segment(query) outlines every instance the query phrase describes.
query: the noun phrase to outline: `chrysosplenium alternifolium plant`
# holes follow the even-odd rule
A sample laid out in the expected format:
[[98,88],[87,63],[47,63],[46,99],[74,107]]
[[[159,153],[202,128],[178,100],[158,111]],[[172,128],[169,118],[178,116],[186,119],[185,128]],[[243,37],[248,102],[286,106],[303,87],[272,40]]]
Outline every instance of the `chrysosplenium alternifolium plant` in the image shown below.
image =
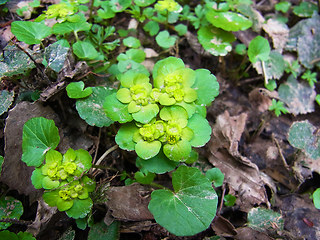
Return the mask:
[[92,157],[88,152],[82,149],[76,150],[70,149],[63,155],[59,152],[55,150],[60,140],[58,130],[54,124],[53,120],[49,120],[41,117],[28,120],[25,124],[23,130],[23,151],[22,160],[29,166],[36,167],[32,174],[31,179],[32,183],[36,189],[44,189],[43,198],[48,205],[52,207],[57,207],[59,211],[66,211],[68,216],[76,219],[85,217],[91,210],[93,203],[88,193],[95,191],[96,182],[84,174],[92,167]]
[[208,70],[204,69],[193,70],[185,67],[185,65],[181,59],[173,57],[169,57],[159,61],[155,65],[152,72],[153,82],[153,87],[150,82],[150,78],[145,74],[130,70],[118,77],[120,81],[121,85],[117,92],[107,97],[104,106],[105,111],[107,116],[113,120],[124,123],[119,130],[116,137],[116,142],[122,149],[129,150],[135,150],[139,157],[146,160],[158,156],[163,156],[162,151],[165,157],[173,161],[188,162],[192,162],[193,151],[192,147],[200,147],[204,145],[209,141],[211,133],[211,128],[206,118],[206,107],[212,102],[219,92],[219,85],[214,76]]

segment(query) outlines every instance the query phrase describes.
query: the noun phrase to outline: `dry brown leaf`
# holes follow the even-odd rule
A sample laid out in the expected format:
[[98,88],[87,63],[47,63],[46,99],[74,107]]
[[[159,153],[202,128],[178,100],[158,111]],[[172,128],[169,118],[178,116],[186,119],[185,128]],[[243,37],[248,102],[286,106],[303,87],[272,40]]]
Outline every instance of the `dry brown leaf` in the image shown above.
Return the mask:
[[263,26],[264,31],[268,33],[268,34],[272,39],[274,48],[281,53],[286,45],[289,35],[289,29],[287,25],[286,24],[272,18],[268,20]]
[[29,195],[32,203],[36,198],[42,194],[42,191],[36,190],[33,186],[31,182],[31,175],[34,169],[33,167],[28,167],[25,163],[21,161],[22,151],[22,138],[23,126],[25,122],[31,118],[40,116],[52,119],[56,122],[58,122],[58,117],[53,111],[50,107],[44,107],[39,103],[21,102],[9,112],[8,117],[6,120],[5,133],[5,151],[4,162],[2,168],[2,172],[0,178],[1,181],[9,186],[9,188],[17,190],[21,194]]
[[126,221],[140,221],[154,219],[153,215],[149,212],[148,208],[148,204],[150,200],[150,196],[151,192],[150,188],[148,188],[137,183],[135,183],[128,186],[115,187],[111,187],[107,192],[107,199],[106,204],[108,208],[112,211],[112,216],[118,219]]
[[32,224],[28,226],[28,232],[32,233],[33,236],[37,236],[43,230],[44,230],[49,223],[51,219],[57,212],[57,208],[55,207],[51,207],[44,202],[43,199],[39,199],[41,200],[38,200],[38,205],[36,217]]
[[252,107],[260,112],[264,112],[268,110],[271,105],[272,101],[272,98],[274,98],[278,99],[278,95],[276,91],[271,92],[264,88],[254,88],[249,94],[249,100]]
[[211,225],[211,228],[215,231],[216,235],[221,236],[228,237],[232,237],[238,234],[235,228],[229,220],[220,215],[217,215],[214,219]]
[[225,182],[228,184],[231,191],[237,193],[240,203],[240,208],[244,211],[248,211],[252,205],[259,205],[262,203],[268,204],[268,200],[262,179],[259,172],[258,167],[247,158],[241,155],[238,150],[238,142],[239,142],[244,129],[247,116],[244,112],[240,115],[231,117],[227,111],[223,114],[219,115],[213,128],[213,140],[210,142],[209,147],[212,154],[209,157],[209,161],[216,167],[220,169],[225,176]]
[[266,233],[259,232],[250,228],[251,227],[244,227],[236,229],[238,233],[235,237],[234,235],[234,239],[241,240],[272,240],[275,238],[272,238],[265,234]]

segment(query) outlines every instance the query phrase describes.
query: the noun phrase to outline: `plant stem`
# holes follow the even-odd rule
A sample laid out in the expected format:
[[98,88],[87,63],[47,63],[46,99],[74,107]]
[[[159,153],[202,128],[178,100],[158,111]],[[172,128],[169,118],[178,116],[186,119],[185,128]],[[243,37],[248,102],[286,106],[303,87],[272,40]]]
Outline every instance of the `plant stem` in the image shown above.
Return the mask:
[[149,184],[145,184],[148,185],[149,185],[153,187],[162,189],[167,190],[171,190],[162,185],[154,182],[153,182]]
[[91,0],[90,6],[90,10],[88,22],[92,22],[93,16],[93,10],[94,4],[94,0]]
[[119,147],[118,145],[114,145],[114,146],[108,149],[98,160],[95,165],[100,165],[101,163],[108,154],[115,150]]

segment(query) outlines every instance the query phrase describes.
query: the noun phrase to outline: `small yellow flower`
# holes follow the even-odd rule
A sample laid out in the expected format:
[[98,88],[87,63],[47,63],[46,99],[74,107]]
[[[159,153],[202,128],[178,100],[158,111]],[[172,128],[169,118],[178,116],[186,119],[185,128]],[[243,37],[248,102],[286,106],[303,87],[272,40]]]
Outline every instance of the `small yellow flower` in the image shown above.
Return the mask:
[[160,2],[159,0],[155,6],[155,7],[158,11],[162,11],[167,10],[169,12],[180,12],[182,9],[180,5],[176,2],[173,0],[161,0]]

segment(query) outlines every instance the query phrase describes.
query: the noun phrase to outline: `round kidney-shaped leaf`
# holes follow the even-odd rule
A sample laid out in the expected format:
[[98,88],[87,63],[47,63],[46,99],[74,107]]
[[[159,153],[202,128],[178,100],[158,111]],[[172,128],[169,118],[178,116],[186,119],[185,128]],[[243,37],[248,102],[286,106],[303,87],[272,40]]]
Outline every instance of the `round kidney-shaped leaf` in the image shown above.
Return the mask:
[[68,210],[66,212],[68,216],[74,218],[74,219],[83,218],[90,212],[93,205],[91,198],[87,198],[85,199],[74,199],[73,204],[73,206]]
[[[18,200],[17,200],[12,197],[5,196],[7,197],[1,197],[0,200],[0,219],[19,219],[20,217],[23,213],[23,208],[22,203]],[[13,223],[5,222],[1,222],[0,225],[0,230],[6,229],[8,227]]]
[[233,12],[228,11],[224,12],[216,11],[214,9],[210,9],[207,13],[206,16],[207,20],[216,27],[222,28],[223,29],[227,31],[242,31],[247,29],[251,27],[253,22],[241,14]]
[[232,49],[232,47],[230,43],[234,41],[235,39],[234,35],[231,33],[218,28],[207,26],[203,26],[205,27],[201,27],[198,31],[198,39],[203,48],[213,55],[216,56],[224,56],[228,54]]
[[51,28],[42,23],[27,21],[16,21],[11,23],[11,30],[18,40],[26,43],[27,44],[37,44],[41,43],[41,40],[45,38],[51,34]]
[[84,88],[85,85],[83,81],[78,81],[80,82],[73,82],[69,84],[66,88],[68,97],[71,98],[76,98],[74,99],[80,98],[84,98],[89,96],[92,92],[92,88],[90,87],[89,87],[85,89]]
[[[102,127],[106,126],[106,127],[110,126],[113,122],[111,119],[106,116],[104,110],[103,106],[106,97],[112,94],[115,90],[104,87],[92,87],[92,93],[89,97],[77,100],[76,105],[77,110],[81,118],[85,120],[89,125],[93,126]],[[89,88],[87,88],[83,91],[85,91]]]
[[190,142],[193,147],[199,147],[203,146],[210,140],[211,134],[212,129],[206,118],[203,117],[199,114],[195,114],[189,119],[188,123],[188,127],[193,131],[194,135]]
[[185,166],[180,166],[172,175],[172,182],[174,191],[166,190],[162,189],[153,191],[151,196],[151,200],[148,206],[156,221],[170,232],[178,236],[191,236],[207,229],[215,216],[217,207],[218,199],[217,195],[209,179],[203,175],[201,173],[199,169]]
[[27,164],[27,166],[32,166],[39,167],[42,163],[44,159],[45,155],[50,149],[54,149],[58,146],[60,139],[58,128],[55,125],[54,121],[41,117],[36,117],[38,118],[33,118],[29,120],[24,124],[23,131],[23,139],[22,148],[23,152],[21,160]]
[[196,71],[195,69],[196,76],[196,80],[192,87],[194,89],[196,89],[197,94],[197,98],[196,103],[199,105],[205,105],[207,106],[211,104],[211,103],[219,93],[219,84],[216,78],[213,74],[211,74],[209,70],[205,69],[197,69]]

